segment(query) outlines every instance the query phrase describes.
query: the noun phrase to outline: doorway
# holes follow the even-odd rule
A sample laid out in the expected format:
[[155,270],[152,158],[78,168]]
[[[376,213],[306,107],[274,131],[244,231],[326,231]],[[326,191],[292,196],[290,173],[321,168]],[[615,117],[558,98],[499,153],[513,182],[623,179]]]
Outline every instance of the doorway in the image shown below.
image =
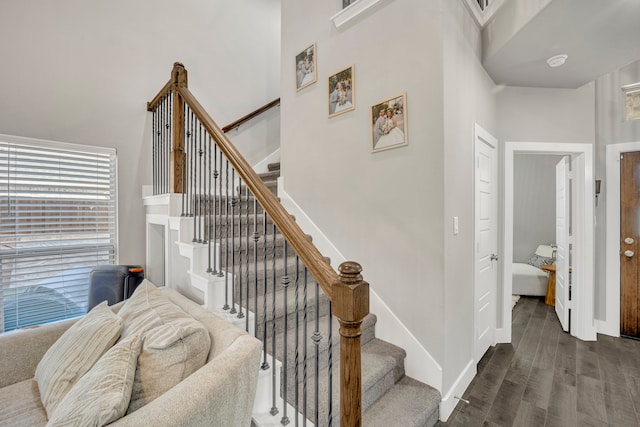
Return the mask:
[[505,142],[504,179],[504,201],[502,237],[503,261],[502,266],[503,284],[501,292],[501,322],[496,331],[496,341],[501,342],[511,342],[511,306],[512,282],[513,238],[513,194],[514,154],[545,154],[570,156],[575,167],[573,183],[575,208],[574,239],[573,237],[572,299],[570,303],[572,329],[571,334],[582,340],[596,340],[596,332],[594,321],[594,271],[593,267],[594,253],[594,215],[593,148],[591,144],[514,142]]

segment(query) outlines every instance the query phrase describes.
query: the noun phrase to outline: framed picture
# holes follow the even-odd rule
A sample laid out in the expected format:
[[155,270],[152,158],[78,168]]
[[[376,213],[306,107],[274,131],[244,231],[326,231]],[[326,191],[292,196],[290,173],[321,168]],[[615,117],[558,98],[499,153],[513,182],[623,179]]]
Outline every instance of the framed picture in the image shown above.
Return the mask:
[[622,87],[624,94],[625,106],[624,104],[625,116],[625,120],[627,121],[640,119],[640,83],[634,83],[636,84],[629,85]]
[[297,55],[295,59],[296,63],[296,89],[297,91],[316,82],[317,78],[316,73],[316,48],[315,44],[312,44]]
[[352,64],[351,66],[336,73],[328,78],[328,97],[329,117],[341,114],[353,110],[355,106],[354,68]]
[[407,118],[406,93],[390,98],[372,106],[370,110],[371,144],[372,152],[377,152],[408,145],[407,132]]

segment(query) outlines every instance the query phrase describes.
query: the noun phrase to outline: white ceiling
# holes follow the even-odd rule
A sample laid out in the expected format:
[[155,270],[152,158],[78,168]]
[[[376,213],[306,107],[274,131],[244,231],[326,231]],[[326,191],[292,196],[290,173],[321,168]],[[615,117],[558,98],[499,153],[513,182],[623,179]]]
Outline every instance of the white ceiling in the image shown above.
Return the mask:
[[[640,0],[552,0],[543,9],[507,40],[499,41],[502,47],[490,46],[484,50],[489,53],[483,60],[483,65],[497,85],[560,88],[577,88],[607,73],[640,59]],[[550,68],[545,61],[555,54],[569,54],[564,67]],[[513,19],[513,13],[502,13],[499,9],[492,19]],[[489,26],[482,31],[491,31]]]

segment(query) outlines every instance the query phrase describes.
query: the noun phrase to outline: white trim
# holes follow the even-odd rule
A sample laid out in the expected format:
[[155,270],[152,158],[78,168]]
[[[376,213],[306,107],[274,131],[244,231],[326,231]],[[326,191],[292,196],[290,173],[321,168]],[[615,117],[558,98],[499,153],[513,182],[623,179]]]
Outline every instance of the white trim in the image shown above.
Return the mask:
[[606,220],[606,252],[605,256],[606,280],[606,306],[605,319],[598,324],[598,331],[611,336],[620,336],[620,260],[619,256],[620,246],[619,242],[620,226],[620,154],[625,152],[640,151],[640,142],[630,142],[626,143],[612,144],[606,146]]
[[115,148],[89,145],[65,142],[17,136],[2,134],[0,134],[0,141],[11,142],[18,144],[33,145],[40,147],[44,147],[62,150],[75,151],[79,151],[84,150],[91,153],[110,155],[117,155],[117,151]]
[[355,18],[377,4],[386,0],[358,0],[347,7],[341,10],[334,15],[330,19],[334,24],[337,29],[348,23]]
[[444,397],[443,397],[439,406],[439,418],[442,422],[446,421],[454,410],[458,402],[457,398],[461,397],[477,373],[477,365],[476,361],[472,359],[468,363]]
[[503,246],[504,255],[503,270],[503,328],[511,337],[511,321],[512,317],[510,296],[512,292],[512,263],[507,261],[513,259],[513,162],[515,153],[550,154],[575,154],[582,158],[579,162],[581,179],[574,179],[577,186],[577,200],[581,207],[577,212],[575,229],[580,232],[573,234],[580,236],[582,243],[575,245],[575,258],[574,279],[585,286],[574,287],[574,305],[571,334],[582,340],[596,340],[596,328],[594,318],[594,201],[593,148],[591,144],[523,142],[505,142],[504,189]]
[[495,337],[496,344],[501,343],[510,343],[511,341],[511,325],[510,323],[508,328],[504,327],[500,328],[496,328]]
[[[372,286],[370,290],[370,311],[377,316],[376,331],[376,337],[403,348],[406,352],[405,365],[405,372],[408,376],[427,384],[442,392],[443,372],[442,368],[438,363],[374,291]],[[328,239],[284,189],[284,178],[280,177],[278,183],[278,195],[282,204],[288,212],[295,216],[297,224],[307,233],[313,236],[313,242],[320,252],[329,257],[334,268],[347,259],[340,252]]]
[[263,173],[268,172],[268,165],[272,163],[276,163],[280,161],[280,148],[278,148],[261,161],[252,167],[256,173]]
[[405,374],[417,380],[427,384],[441,392],[442,388],[443,372],[442,368],[438,363],[420,343],[417,339],[395,315],[376,293],[373,289],[370,289],[370,311],[377,316],[376,330],[375,334],[377,338],[387,341],[404,349],[406,353],[406,357],[404,362]]

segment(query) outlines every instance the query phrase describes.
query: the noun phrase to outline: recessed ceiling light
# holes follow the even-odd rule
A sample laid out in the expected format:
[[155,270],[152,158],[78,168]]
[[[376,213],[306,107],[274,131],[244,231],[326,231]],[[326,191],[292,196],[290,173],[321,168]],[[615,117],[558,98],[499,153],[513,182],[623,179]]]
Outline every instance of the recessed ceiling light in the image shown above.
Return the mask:
[[551,68],[559,67],[565,64],[566,60],[567,60],[568,56],[567,54],[558,54],[547,59],[547,63]]

